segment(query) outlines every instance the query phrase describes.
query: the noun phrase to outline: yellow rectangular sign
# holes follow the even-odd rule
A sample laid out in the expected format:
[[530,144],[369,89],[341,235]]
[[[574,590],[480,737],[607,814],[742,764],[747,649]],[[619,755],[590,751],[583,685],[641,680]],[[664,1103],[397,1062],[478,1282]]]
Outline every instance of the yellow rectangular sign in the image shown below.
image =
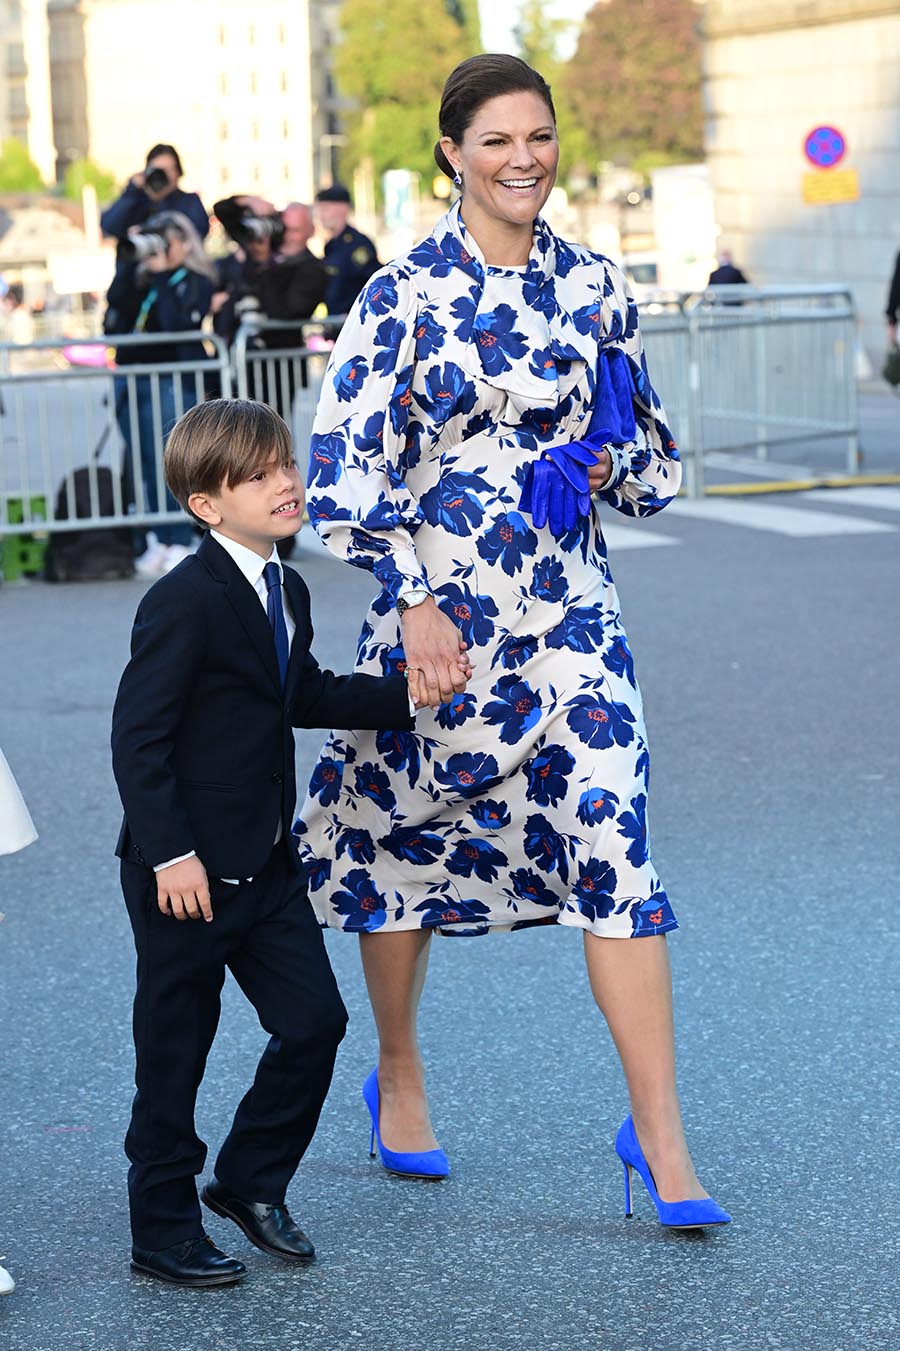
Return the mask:
[[832,204],[859,200],[860,195],[858,176],[856,169],[824,169],[805,172],[802,177],[803,201],[808,204]]

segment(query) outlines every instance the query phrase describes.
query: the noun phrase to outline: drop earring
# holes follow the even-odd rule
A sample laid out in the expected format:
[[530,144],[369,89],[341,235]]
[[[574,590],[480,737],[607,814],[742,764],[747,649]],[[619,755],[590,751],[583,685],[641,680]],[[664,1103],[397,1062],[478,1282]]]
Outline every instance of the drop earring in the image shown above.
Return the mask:
[[458,169],[454,174],[453,181],[454,185],[458,188],[462,188],[462,178]]

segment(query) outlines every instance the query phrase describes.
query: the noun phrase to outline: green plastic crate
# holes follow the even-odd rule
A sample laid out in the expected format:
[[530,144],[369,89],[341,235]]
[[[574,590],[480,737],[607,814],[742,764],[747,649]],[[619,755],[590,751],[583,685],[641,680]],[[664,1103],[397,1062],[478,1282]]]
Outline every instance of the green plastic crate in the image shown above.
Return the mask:
[[[35,531],[27,534],[7,535],[0,538],[0,573],[6,581],[17,580],[24,575],[39,575],[43,572],[47,543],[47,532]],[[24,500],[21,496],[5,495],[3,517],[10,525],[21,524],[24,520]],[[30,519],[47,519],[47,503],[44,495],[33,495],[27,499]]]

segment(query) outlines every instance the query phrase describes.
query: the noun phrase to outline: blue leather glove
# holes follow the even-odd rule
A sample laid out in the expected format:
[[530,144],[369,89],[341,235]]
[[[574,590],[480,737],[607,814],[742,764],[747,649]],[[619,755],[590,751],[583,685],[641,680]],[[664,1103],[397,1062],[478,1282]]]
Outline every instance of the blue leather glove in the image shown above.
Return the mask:
[[586,437],[581,440],[600,449],[609,444],[621,446],[635,439],[637,431],[633,399],[635,388],[628,357],[622,349],[606,347],[601,350],[598,362],[594,405]]
[[567,444],[548,447],[529,468],[518,507],[529,512],[538,528],[548,527],[557,538],[573,529],[579,519],[591,511],[587,469],[596,463],[597,453],[609,444],[623,445],[636,437],[636,424],[633,402],[634,384],[627,356],[621,349],[606,347],[599,352],[594,405],[586,436]]
[[552,533],[558,537],[573,529],[580,517],[589,513],[590,505],[587,468],[597,460],[595,454],[575,443],[550,447],[530,466],[519,505],[521,509],[529,511],[538,529],[548,525]]

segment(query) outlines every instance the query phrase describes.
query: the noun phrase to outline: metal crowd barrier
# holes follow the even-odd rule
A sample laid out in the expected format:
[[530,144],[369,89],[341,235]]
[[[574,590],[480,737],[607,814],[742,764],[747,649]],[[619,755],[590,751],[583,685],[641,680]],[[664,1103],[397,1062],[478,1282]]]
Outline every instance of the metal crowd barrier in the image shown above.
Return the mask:
[[[149,527],[183,517],[167,509],[162,466],[162,447],[171,425],[189,407],[215,392],[231,397],[233,375],[225,342],[198,331],[117,336],[113,340],[117,348],[137,349],[167,343],[201,342],[212,354],[196,361],[109,366],[107,340],[44,339],[25,350],[13,344],[0,344],[0,537],[91,528],[132,525]],[[141,429],[154,445],[157,510],[150,509],[140,454]],[[76,516],[75,472],[86,468],[91,511],[89,516]],[[112,512],[100,513],[100,470],[106,465],[112,472]]]
[[235,396],[269,403],[283,418],[291,430],[299,466],[305,475],[309,443],[319,394],[333,340],[346,316],[330,316],[325,320],[244,322],[238,330],[232,349]]
[[[136,348],[170,342],[202,342],[206,356],[193,362],[109,367],[105,340],[45,340],[24,347],[0,343],[0,537],[121,525],[151,527],[181,517],[166,508],[161,454],[167,432],[186,407],[212,394],[260,399],[273,405],[291,426],[302,470],[328,354],[341,319],[320,322],[273,322],[241,326],[230,353],[220,338],[206,333],[146,334],[115,337],[115,347]],[[846,442],[848,471],[859,469],[858,419],[854,365],[855,319],[850,293],[841,286],[765,288],[730,286],[642,303],[642,326],[651,374],[685,462],[687,493],[698,498],[704,491],[704,458],[711,453],[751,451],[763,458],[776,446],[840,439]],[[142,415],[154,444],[157,510],[151,510],[142,474],[139,446]],[[76,518],[74,472],[87,467],[92,514]],[[98,465],[112,468],[112,514],[101,514]]]
[[705,457],[711,453],[750,452],[763,460],[774,447],[831,441],[845,442],[847,473],[859,472],[860,462],[855,364],[856,318],[850,292],[842,286],[759,288],[734,284],[683,296],[679,313],[653,313],[652,301],[646,304],[641,321],[653,383],[662,400],[684,460],[688,495],[703,496]]

